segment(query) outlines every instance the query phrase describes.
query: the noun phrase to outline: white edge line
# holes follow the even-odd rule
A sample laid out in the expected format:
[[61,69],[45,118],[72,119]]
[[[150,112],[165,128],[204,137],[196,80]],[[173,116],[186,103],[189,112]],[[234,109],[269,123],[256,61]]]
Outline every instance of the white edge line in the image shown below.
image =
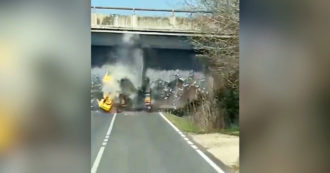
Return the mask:
[[199,148],[195,145],[191,145],[192,148],[197,150]]
[[207,161],[218,173],[224,173],[224,171],[217,165],[208,157],[201,151],[199,149],[195,150],[197,151],[199,155]]
[[[197,146],[192,143],[189,139],[187,141],[185,138],[187,137],[183,137],[186,141],[204,160],[208,163],[219,173],[224,173],[224,171],[216,164],[206,155],[200,150],[199,150]],[[164,116],[162,112],[159,112],[160,116],[171,126],[172,126],[177,133],[182,136],[182,132],[171,122]]]
[[[93,164],[91,171],[91,173],[96,173],[100,162],[102,158],[103,153],[105,149],[105,147],[106,143],[104,146],[104,142],[102,147],[101,145],[101,147]],[[112,131],[113,126],[117,113],[115,113],[112,119],[106,135],[106,136],[110,136],[111,131]]]
[[103,154],[105,147],[106,146],[102,146],[99,151],[97,156],[94,162],[93,166],[91,170],[91,173],[96,173],[98,166]]
[[114,123],[114,121],[116,117],[117,113],[115,113],[113,118],[111,122],[108,130],[106,134],[106,136],[110,136],[111,131]]

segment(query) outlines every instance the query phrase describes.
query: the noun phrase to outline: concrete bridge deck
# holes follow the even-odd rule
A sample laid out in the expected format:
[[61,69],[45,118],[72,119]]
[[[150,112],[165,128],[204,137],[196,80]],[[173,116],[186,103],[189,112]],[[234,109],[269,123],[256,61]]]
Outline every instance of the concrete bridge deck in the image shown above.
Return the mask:
[[193,19],[177,17],[176,16],[164,17],[137,16],[137,15],[114,15],[101,14],[93,13],[91,20],[91,27],[97,29],[101,29],[124,30],[139,31],[160,32],[164,32],[187,33],[199,33],[200,31],[196,23],[193,22]]
[[[176,13],[198,14],[202,14],[206,15],[212,13],[207,11],[202,11],[180,10],[158,9],[129,8],[117,7],[92,7],[93,11],[91,17],[91,33],[108,33],[113,34],[118,33],[122,34],[123,33],[136,34],[143,35],[166,36],[182,36],[187,37],[198,36],[217,37],[224,38],[224,39],[233,37],[233,35],[220,35],[209,33],[203,33],[201,29],[196,21],[193,17],[188,17],[177,16]],[[137,11],[170,12],[172,15],[160,16],[154,16],[138,15],[134,12]],[[101,11],[99,12],[94,10],[129,10],[133,13],[118,14],[111,12],[112,13]]]
[[[206,11],[200,11],[178,10],[156,9],[127,8],[113,7],[91,7],[95,10],[97,9],[106,10],[127,10],[132,11],[132,14],[107,14],[99,12],[92,11],[91,20],[91,28],[94,30],[104,31],[105,30],[117,31],[121,31],[150,32],[148,33],[155,32],[159,33],[194,34],[202,32],[192,17],[180,17],[175,14],[178,13],[211,13]],[[165,16],[154,16],[138,15],[134,12],[138,10],[139,11],[167,12],[169,12],[172,14]]]

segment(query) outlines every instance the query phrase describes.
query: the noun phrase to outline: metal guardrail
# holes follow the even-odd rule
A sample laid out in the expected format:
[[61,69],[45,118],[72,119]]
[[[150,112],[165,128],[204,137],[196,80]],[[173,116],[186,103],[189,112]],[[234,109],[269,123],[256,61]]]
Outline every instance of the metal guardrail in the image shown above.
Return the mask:
[[134,11],[132,12],[139,11],[147,11],[164,12],[181,13],[212,13],[211,11],[197,10],[183,10],[167,9],[160,9],[144,8],[135,8],[119,7],[113,7],[97,6],[92,6],[91,9],[104,9],[117,10],[121,10]]

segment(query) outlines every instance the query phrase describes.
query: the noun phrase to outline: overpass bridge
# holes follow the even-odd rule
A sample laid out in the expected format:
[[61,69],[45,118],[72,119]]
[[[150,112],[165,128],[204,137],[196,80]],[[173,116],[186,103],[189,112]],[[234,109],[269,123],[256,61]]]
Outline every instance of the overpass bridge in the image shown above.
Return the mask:
[[[218,35],[207,33],[203,33],[195,20],[192,16],[197,14],[206,15],[213,14],[209,11],[193,10],[156,9],[138,8],[114,7],[109,7],[93,6],[92,8],[91,21],[92,45],[97,46],[116,46],[120,41],[123,34],[127,33],[140,35],[141,45],[142,48],[180,49],[189,50],[194,49],[189,40],[191,37],[196,36],[219,37],[225,39],[233,37],[232,35]],[[154,12],[169,13],[170,15],[157,16],[143,15],[138,15],[137,12],[145,13],[146,12]],[[119,13],[119,11],[124,11],[127,13]],[[185,15],[179,15],[177,14],[187,14]]]
[[[92,65],[98,66],[102,64],[106,61],[111,61],[113,52],[116,50],[116,47],[120,47],[125,33],[134,34],[139,35],[138,45],[144,52],[144,58],[147,66],[153,68],[158,68],[160,63],[163,67],[167,69],[171,68],[176,69],[187,69],[191,68],[196,70],[201,68],[199,63],[195,56],[196,53],[190,40],[192,36],[204,35],[197,26],[192,17],[180,15],[176,14],[211,14],[207,11],[178,10],[160,9],[126,8],[119,7],[92,7],[91,25],[92,43]],[[157,12],[168,13],[171,15],[159,16],[138,15],[137,11],[142,13],[147,12]],[[177,62],[174,64],[168,62]],[[122,11],[126,12],[120,14]],[[159,63],[153,63],[157,61]]]
[[[194,36],[202,36],[228,38],[232,36],[228,35],[216,35],[203,33],[192,16],[194,14],[200,14],[207,15],[213,12],[198,10],[185,10],[163,9],[130,8],[122,7],[110,7],[92,6],[91,22],[92,42],[92,46],[116,46],[120,41],[123,34],[139,34],[142,48],[179,49],[190,50],[194,49],[189,40]],[[169,13],[170,15],[157,16],[143,15],[138,15],[137,12],[145,13],[146,12],[154,12]],[[119,11],[124,11],[127,13],[119,13]],[[179,15],[177,14],[187,14],[185,15]]]
[[[192,36],[202,34],[200,29],[197,24],[192,17],[188,17],[178,16],[177,13],[184,14],[209,14],[212,12],[206,11],[181,10],[167,9],[154,9],[136,8],[114,7],[101,7],[96,6],[92,7],[91,26],[92,32],[122,33],[128,33],[150,35],[157,35],[180,36]],[[135,11],[150,12],[157,12],[170,13],[170,15],[164,16],[155,16],[137,15]],[[117,10],[129,12],[129,14],[109,14],[97,12],[97,10]]]

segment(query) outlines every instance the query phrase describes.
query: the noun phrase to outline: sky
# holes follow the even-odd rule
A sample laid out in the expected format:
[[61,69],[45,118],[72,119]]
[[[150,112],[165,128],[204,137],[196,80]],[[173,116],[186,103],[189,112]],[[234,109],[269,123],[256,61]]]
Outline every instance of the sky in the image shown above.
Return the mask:
[[[146,8],[165,9],[179,9],[184,7],[185,5],[185,0],[91,0],[91,5],[94,6],[101,6],[120,7],[141,8]],[[145,15],[158,16],[156,15],[162,16],[171,15],[171,13],[161,12],[146,12],[136,11],[137,16],[138,15]],[[98,13],[120,14],[131,14],[132,12],[133,11],[112,10],[97,10]],[[183,13],[184,14],[176,14],[177,16],[186,15],[188,15]]]

